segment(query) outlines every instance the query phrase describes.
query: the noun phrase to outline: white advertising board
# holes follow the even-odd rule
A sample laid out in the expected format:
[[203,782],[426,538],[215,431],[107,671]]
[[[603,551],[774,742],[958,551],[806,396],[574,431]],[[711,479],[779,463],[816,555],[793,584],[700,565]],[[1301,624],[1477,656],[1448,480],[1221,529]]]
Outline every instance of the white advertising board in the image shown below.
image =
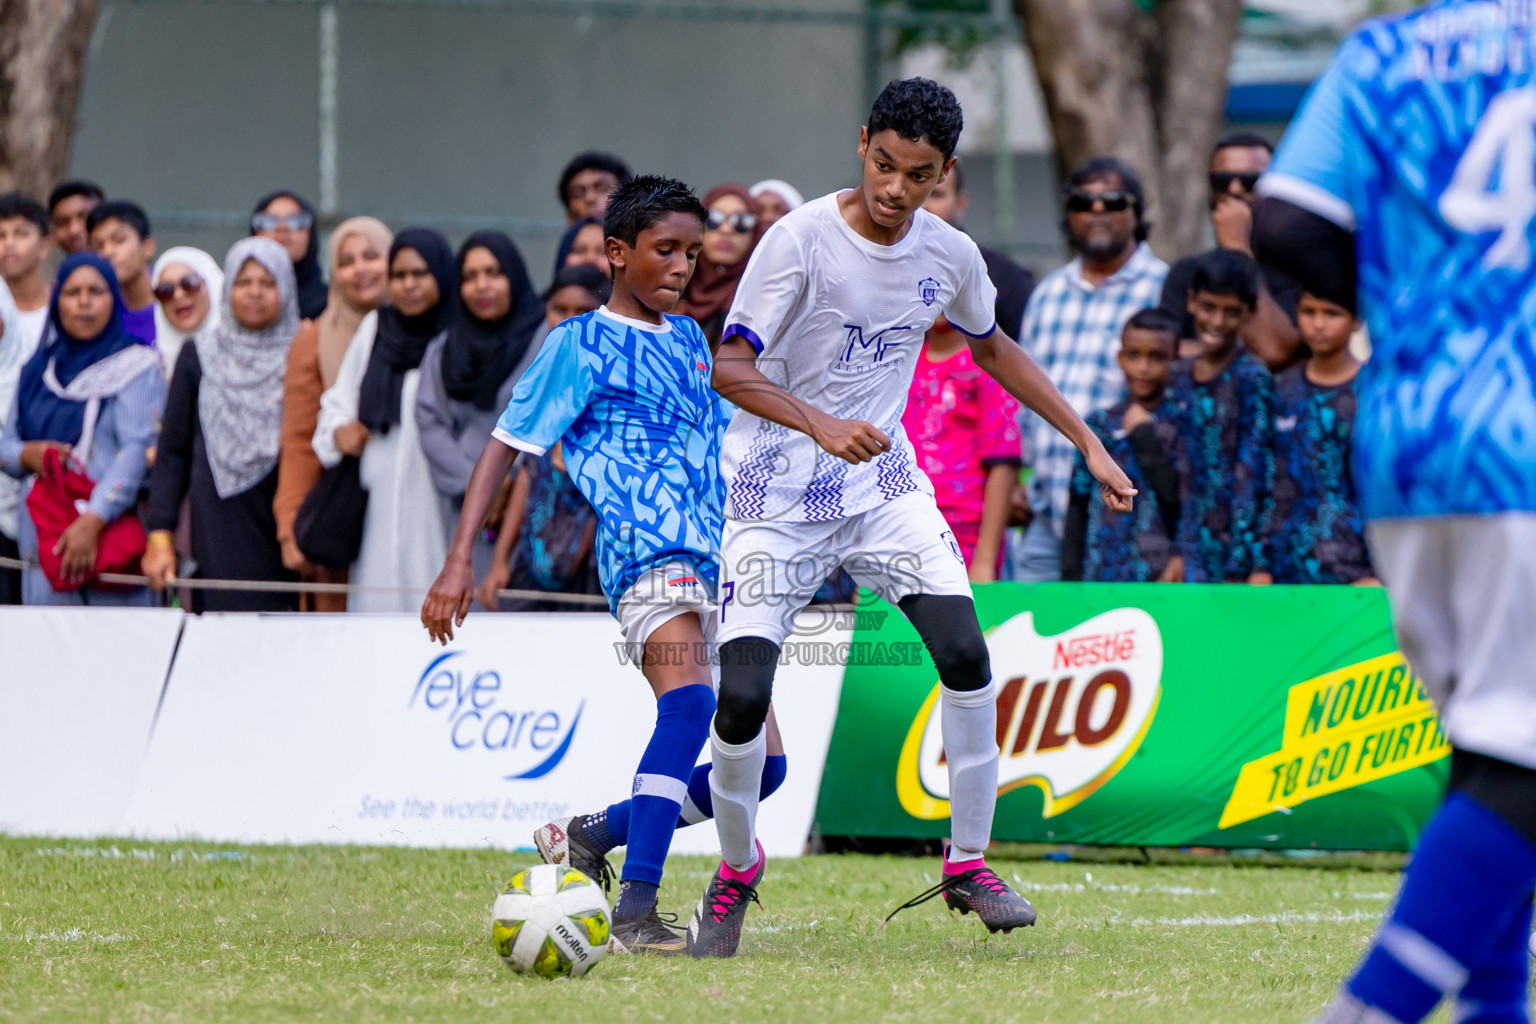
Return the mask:
[[148,743],[156,710],[171,664],[183,618],[181,611],[148,609],[0,607],[0,833],[89,837],[122,832],[129,798]]
[[[529,848],[533,831],[551,818],[599,809],[625,796],[655,719],[655,700],[640,671],[618,658],[618,625],[607,615],[569,613],[497,615],[473,614],[448,648],[430,645],[418,620],[409,616],[207,616],[188,620],[151,746],[129,807],[128,827],[135,836],[251,842],[317,842]],[[811,825],[839,696],[841,666],[783,666],[776,679],[775,702],[788,756],[789,778],[760,812],[759,827],[766,850],[774,856],[798,856]],[[678,833],[673,852],[712,853],[719,849],[713,825],[703,823]]]

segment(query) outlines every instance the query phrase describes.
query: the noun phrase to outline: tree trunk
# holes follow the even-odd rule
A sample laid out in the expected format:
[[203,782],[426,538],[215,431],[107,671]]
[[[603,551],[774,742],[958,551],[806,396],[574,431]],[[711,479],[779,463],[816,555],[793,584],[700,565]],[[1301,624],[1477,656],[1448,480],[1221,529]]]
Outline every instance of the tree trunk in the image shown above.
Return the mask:
[[97,14],[97,0],[0,0],[0,191],[23,190],[41,199],[67,172],[77,105],[83,79],[85,55]]
[[1096,155],[1112,155],[1124,160],[1140,172],[1147,190],[1152,245],[1167,260],[1187,254],[1199,248],[1206,208],[1208,155],[1220,128],[1227,87],[1227,71],[1241,16],[1241,0],[1157,0],[1153,14],[1143,13],[1133,0],[1013,0],[1041,87],[1054,139],[1059,174]]

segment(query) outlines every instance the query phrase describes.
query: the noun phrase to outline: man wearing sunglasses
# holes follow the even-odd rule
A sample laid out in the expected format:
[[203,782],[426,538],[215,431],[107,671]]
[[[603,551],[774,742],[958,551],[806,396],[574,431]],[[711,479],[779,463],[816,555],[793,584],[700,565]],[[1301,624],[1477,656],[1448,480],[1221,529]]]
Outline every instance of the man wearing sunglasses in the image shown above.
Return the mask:
[[[1026,305],[1020,341],[1080,417],[1107,408],[1124,397],[1126,383],[1116,361],[1123,325],[1139,310],[1156,304],[1167,268],[1145,242],[1150,225],[1144,219],[1145,204],[1142,184],[1135,170],[1116,158],[1100,157],[1086,162],[1069,176],[1064,193],[1063,231],[1076,257],[1042,279]],[[1012,497],[1015,517],[1029,521],[1022,536],[1010,536],[1008,564],[1013,578],[1028,583],[1061,579],[1061,546],[1075,456],[1074,446],[1039,417],[1025,413],[1026,454],[1034,471],[1027,492],[1017,487]]]
[[[1265,138],[1250,132],[1236,132],[1219,139],[1210,157],[1209,175],[1211,220],[1217,249],[1234,250],[1252,257],[1253,208],[1257,202],[1256,183],[1271,161],[1273,147]],[[1241,336],[1246,348],[1276,372],[1295,361],[1300,351],[1301,336],[1295,320],[1299,289],[1293,279],[1271,266],[1261,263],[1261,286],[1255,314]],[[1193,318],[1188,311],[1188,291],[1202,253],[1180,258],[1169,270],[1158,305],[1180,319],[1181,356],[1199,352]]]

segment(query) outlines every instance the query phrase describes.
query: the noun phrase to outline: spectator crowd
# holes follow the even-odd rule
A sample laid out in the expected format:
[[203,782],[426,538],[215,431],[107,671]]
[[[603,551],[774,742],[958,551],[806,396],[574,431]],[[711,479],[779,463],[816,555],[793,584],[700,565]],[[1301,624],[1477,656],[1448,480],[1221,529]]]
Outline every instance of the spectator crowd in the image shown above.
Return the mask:
[[[601,220],[609,195],[631,172],[613,155],[586,152],[570,162],[557,183],[568,225],[549,275],[532,272],[507,234],[477,230],[454,249],[438,231],[357,217],[336,224],[323,248],[314,210],[299,194],[278,190],[256,202],[247,236],[222,258],[182,245],[159,251],[146,212],[84,180],[62,183],[43,202],[19,192],[0,196],[0,553],[28,567],[0,569],[0,604],[153,605],[187,577],[256,583],[349,583],[351,588],[190,589],[191,610],[415,611],[441,566],[476,457],[551,327],[603,304],[611,277]],[[983,249],[1000,328],[1026,348],[1130,475],[1140,494],[1131,513],[1109,511],[1075,449],[977,368],[963,334],[940,318],[918,352],[904,424],[974,581],[1374,583],[1349,472],[1359,327],[1352,294],[1310,295],[1255,259],[1250,245],[1255,186],[1271,155],[1265,139],[1240,133],[1221,140],[1209,162],[1214,249],[1167,266],[1149,247],[1145,196],[1136,170],[1113,158],[1091,159],[1066,179],[1060,214],[1073,259],[1040,280],[1005,255]],[[571,609],[552,595],[599,594],[593,556],[596,517],[568,476],[558,444],[543,456],[521,455],[482,529],[474,560],[481,604],[501,611]],[[679,307],[717,344],[747,263],[766,230],[804,203],[792,185],[774,180],[709,189],[703,249]],[[930,213],[962,226],[967,197],[959,165],[928,199]],[[103,583],[102,571],[143,575],[149,586]]]

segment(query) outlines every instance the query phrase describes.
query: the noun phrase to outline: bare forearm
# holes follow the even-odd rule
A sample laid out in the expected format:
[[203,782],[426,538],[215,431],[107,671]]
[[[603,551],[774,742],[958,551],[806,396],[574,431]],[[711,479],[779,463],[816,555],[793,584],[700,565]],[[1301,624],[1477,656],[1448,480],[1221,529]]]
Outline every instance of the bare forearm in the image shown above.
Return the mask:
[[449,550],[449,560],[470,563],[476,536],[516,456],[516,450],[493,438],[486,445],[475,465],[466,490],[458,524]]
[[1018,465],[1010,463],[1002,463],[990,467],[987,472],[981,523],[978,532],[978,537],[972,560],[973,564],[988,567],[995,566],[1003,535],[1008,521],[1010,492],[1018,472]]
[[1012,395],[1062,434],[1080,450],[1087,451],[1094,437],[1081,418],[1032,358],[1018,345],[995,330],[988,338],[971,341],[971,349],[977,365],[996,380]]
[[813,435],[813,425],[826,415],[783,389],[763,375],[756,365],[756,354],[751,345],[738,338],[732,338],[721,345],[716,355],[711,384],[721,396],[743,410],[790,429]]
[[1262,360],[1272,372],[1277,372],[1294,362],[1300,349],[1301,339],[1299,330],[1266,287],[1260,286],[1255,315],[1243,334],[1243,339],[1250,351]]

